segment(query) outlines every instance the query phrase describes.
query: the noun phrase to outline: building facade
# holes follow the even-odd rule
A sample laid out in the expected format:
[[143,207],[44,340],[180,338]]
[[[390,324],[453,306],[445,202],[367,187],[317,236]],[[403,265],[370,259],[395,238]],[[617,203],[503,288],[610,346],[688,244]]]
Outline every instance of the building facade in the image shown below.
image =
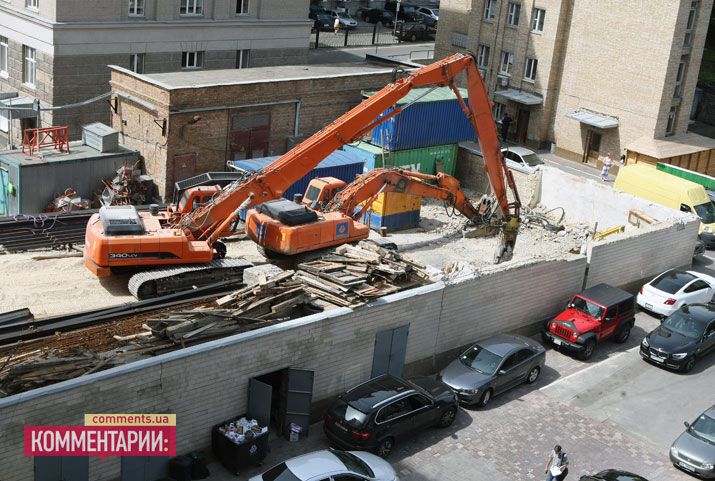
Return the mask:
[[[282,1],[278,0],[94,0],[90,3],[80,0],[5,0],[0,3],[0,100],[0,148],[11,138],[17,144],[25,127],[67,125],[71,139],[81,136],[81,126],[94,121],[108,122],[110,109],[105,98],[83,105],[88,100],[109,92],[110,64],[118,65],[139,73],[167,72],[185,70],[220,69],[306,63],[311,26],[307,16],[309,0]],[[39,100],[40,113],[31,111],[35,99]],[[80,104],[69,108],[58,107]]]
[[506,111],[514,119],[508,140],[537,147],[555,146],[557,153],[575,160],[592,161],[610,151],[616,159],[628,144],[644,136],[659,138],[686,132],[713,0],[673,0],[662,2],[604,0],[596,3],[564,0],[442,0],[435,53],[437,59],[459,51],[468,51],[475,55],[494,102],[494,114],[498,121]]

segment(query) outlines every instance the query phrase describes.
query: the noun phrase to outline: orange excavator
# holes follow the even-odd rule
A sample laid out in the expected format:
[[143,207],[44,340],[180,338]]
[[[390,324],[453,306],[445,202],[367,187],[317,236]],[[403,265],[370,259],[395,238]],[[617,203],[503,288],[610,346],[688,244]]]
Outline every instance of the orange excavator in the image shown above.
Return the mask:
[[[312,179],[300,204],[283,199],[267,202],[248,212],[245,227],[247,235],[261,247],[265,256],[292,255],[366,239],[369,235],[369,227],[358,220],[370,207],[381,193],[394,192],[438,199],[457,210],[475,225],[489,224],[493,209],[486,195],[481,199],[478,206],[474,206],[459,186],[459,180],[443,172],[436,175],[423,174],[400,169],[388,169],[378,168],[360,176],[350,184],[331,177]],[[501,258],[511,254],[503,251],[496,253]]]
[[[315,167],[322,160],[341,146],[359,139],[378,125],[398,114],[410,105],[394,105],[414,88],[450,86],[455,93],[464,112],[477,132],[485,160],[485,167],[499,213],[501,259],[506,259],[513,248],[518,228],[520,203],[513,178],[503,159],[487,93],[472,55],[455,54],[417,70],[410,75],[394,81],[258,172],[250,174],[216,192],[205,202],[190,203],[198,194],[190,190],[183,195],[187,198],[182,207],[166,213],[153,211],[139,212],[132,206],[104,207],[88,221],[83,257],[86,267],[99,277],[110,275],[113,270],[159,267],[163,269],[140,272],[129,279],[130,292],[140,298],[174,292],[198,283],[222,280],[222,272],[241,268],[246,264],[238,260],[225,259],[226,247],[220,240],[242,211],[259,204],[281,198],[286,189]],[[456,77],[463,71],[466,75],[470,102],[468,107],[455,84]],[[513,192],[514,202],[508,202],[506,183]],[[389,114],[379,115],[393,107]],[[355,237],[348,230],[347,237]]]

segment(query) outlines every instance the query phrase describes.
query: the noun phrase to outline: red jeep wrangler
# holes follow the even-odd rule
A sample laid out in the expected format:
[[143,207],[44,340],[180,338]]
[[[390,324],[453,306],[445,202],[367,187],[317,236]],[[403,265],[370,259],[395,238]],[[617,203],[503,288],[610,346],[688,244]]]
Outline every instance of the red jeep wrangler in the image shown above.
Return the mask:
[[582,360],[587,360],[591,357],[598,342],[611,338],[620,343],[624,343],[628,338],[635,321],[635,301],[634,296],[618,288],[604,284],[599,284],[575,295],[571,300],[564,311],[546,324],[542,336],[545,343],[551,343],[577,352],[578,357]]

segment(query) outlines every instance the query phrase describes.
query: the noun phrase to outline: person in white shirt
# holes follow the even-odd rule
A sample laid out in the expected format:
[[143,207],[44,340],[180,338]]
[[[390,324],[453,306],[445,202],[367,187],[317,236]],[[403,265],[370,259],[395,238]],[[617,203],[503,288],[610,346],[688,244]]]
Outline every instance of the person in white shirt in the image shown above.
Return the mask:
[[545,468],[546,481],[563,481],[566,477],[568,473],[568,466],[569,462],[566,453],[562,451],[561,445],[556,445],[553,450],[548,456]]
[[606,181],[608,177],[609,171],[613,163],[612,155],[609,151],[607,155],[603,160],[603,166],[600,176],[601,174],[602,181]]

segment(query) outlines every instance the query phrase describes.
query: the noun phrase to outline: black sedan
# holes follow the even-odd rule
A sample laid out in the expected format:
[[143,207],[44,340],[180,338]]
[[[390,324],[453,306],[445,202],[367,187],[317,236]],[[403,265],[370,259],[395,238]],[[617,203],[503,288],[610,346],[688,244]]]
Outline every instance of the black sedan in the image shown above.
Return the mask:
[[414,42],[420,40],[431,39],[431,34],[427,26],[421,23],[411,24],[413,25],[402,24],[395,33],[396,37],[403,41],[409,41]]
[[499,335],[474,344],[439,373],[438,378],[456,392],[460,401],[464,404],[486,406],[492,397],[525,382],[530,384],[536,381],[545,364],[545,349],[538,343],[526,337],[513,335]]
[[386,27],[391,27],[394,23],[394,16],[391,12],[378,8],[373,8],[371,9],[364,9],[358,11],[358,17],[367,22],[372,23],[379,23]]
[[581,476],[580,481],[648,481],[648,480],[638,475],[625,471],[610,469],[608,469],[593,475],[587,475]]
[[334,20],[331,16],[322,13],[317,15],[314,24],[313,29],[321,31],[333,31],[334,27]]
[[696,360],[715,348],[715,306],[711,304],[693,304],[684,306],[669,316],[654,330],[643,339],[640,348],[640,355],[646,360],[673,369],[688,372],[694,367]]

